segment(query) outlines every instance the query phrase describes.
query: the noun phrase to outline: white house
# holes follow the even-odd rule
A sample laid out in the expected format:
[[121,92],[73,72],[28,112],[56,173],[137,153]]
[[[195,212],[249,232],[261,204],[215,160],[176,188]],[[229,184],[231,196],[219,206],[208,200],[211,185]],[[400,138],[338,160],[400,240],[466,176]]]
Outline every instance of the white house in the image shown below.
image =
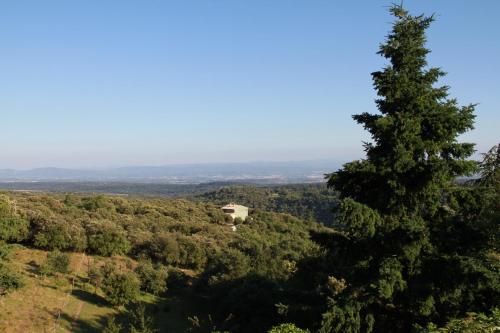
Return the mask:
[[231,216],[233,220],[236,218],[240,218],[243,220],[247,219],[248,213],[248,207],[240,205],[238,205],[234,203],[230,203],[222,207],[222,211],[227,214]]

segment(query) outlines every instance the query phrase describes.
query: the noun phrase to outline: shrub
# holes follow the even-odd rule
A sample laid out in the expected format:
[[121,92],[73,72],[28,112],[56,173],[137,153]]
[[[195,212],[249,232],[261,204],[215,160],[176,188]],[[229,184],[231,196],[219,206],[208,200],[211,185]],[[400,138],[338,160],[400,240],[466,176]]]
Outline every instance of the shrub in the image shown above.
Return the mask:
[[10,270],[4,263],[0,262],[0,295],[12,290],[22,288],[23,284],[21,277],[16,273]]
[[11,248],[9,245],[2,241],[0,241],[0,262],[3,260],[7,260],[10,258],[11,252]]
[[107,208],[108,204],[105,199],[102,195],[97,195],[99,196],[95,196],[83,198],[81,207],[86,210],[89,211],[94,212],[98,210],[99,209]]
[[293,324],[289,323],[284,323],[286,324],[281,324],[272,328],[267,332],[270,333],[309,333],[309,330],[304,330],[297,327]]
[[94,285],[94,293],[98,292],[97,291],[97,288],[100,288],[102,284],[103,278],[104,280],[104,275],[102,274],[102,270],[98,268],[95,264],[89,264],[87,276],[88,276],[88,281],[93,287]]
[[168,265],[174,265],[178,263],[180,259],[180,250],[179,245],[174,234],[170,233],[161,233],[154,236],[150,244],[150,249],[152,257],[163,262]]
[[231,248],[229,248],[216,253],[211,259],[207,265],[205,272],[208,277],[209,284],[214,284],[219,282],[233,280],[245,276],[250,270],[250,262],[249,258],[239,251]]
[[420,333],[495,333],[499,331],[500,327],[500,309],[493,309],[491,314],[489,315],[481,313],[469,313],[467,318],[451,320],[444,328],[438,328],[433,324],[428,325],[427,329],[419,330]]
[[28,238],[29,232],[29,222],[25,219],[14,217],[0,217],[0,240],[14,242],[19,242],[24,240]]
[[110,303],[116,306],[126,305],[127,304],[134,301],[139,297],[140,283],[136,275],[132,272],[126,272],[122,273],[115,271],[108,276],[104,276],[102,287],[103,292],[105,293],[107,298]]
[[54,250],[48,254],[45,263],[41,267],[41,274],[47,275],[57,273],[67,273],[69,270],[70,258],[68,254],[60,252],[59,250]]
[[180,236],[177,238],[177,242],[179,249],[179,265],[185,267],[193,269],[199,269],[205,266],[207,259],[206,253],[203,247],[207,245],[201,244],[200,245],[200,241],[194,238],[185,236]]
[[87,226],[88,234],[88,246],[91,251],[99,255],[108,256],[126,254],[130,249],[130,244],[127,239],[124,230],[120,227],[110,222],[93,222]]
[[34,245],[37,247],[50,250],[68,250],[81,251],[85,249],[87,245],[85,230],[83,228],[79,223],[70,222],[63,220],[56,219],[48,220],[44,218],[37,218],[32,221],[34,232]]
[[159,331],[155,327],[154,321],[152,317],[147,314],[146,307],[142,302],[138,304],[134,304],[128,312],[130,333],[155,333]]
[[103,333],[120,333],[122,328],[122,326],[118,323],[115,322],[115,316],[111,316],[107,318],[106,324],[103,329],[102,332]]
[[145,261],[147,262],[142,262],[136,267],[135,271],[141,283],[141,289],[152,294],[157,295],[167,290],[166,284],[168,276],[166,269],[163,267],[154,268],[150,261]]
[[0,197],[0,217],[9,217],[13,215],[14,214],[14,210],[10,199],[7,195],[1,194]]

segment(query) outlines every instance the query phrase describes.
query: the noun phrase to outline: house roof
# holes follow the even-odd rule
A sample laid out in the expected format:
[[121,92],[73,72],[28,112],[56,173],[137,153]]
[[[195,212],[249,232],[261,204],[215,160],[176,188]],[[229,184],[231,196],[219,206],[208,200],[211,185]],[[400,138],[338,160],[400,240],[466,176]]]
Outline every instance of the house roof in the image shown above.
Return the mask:
[[230,203],[222,207],[222,209],[234,209],[238,207],[247,208],[248,208],[248,207],[240,205],[238,205],[234,203]]

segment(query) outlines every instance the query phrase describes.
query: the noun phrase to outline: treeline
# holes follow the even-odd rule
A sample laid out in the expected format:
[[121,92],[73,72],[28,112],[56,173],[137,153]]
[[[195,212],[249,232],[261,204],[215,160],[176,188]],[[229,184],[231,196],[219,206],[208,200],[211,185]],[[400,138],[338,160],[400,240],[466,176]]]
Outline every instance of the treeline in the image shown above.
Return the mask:
[[215,203],[221,205],[225,204],[231,201],[253,208],[263,210],[290,214],[304,220],[313,220],[328,226],[335,225],[335,213],[337,210],[339,202],[338,195],[334,190],[328,188],[324,182],[319,184],[305,184],[283,185],[269,186],[239,185],[225,186],[213,191],[208,192],[194,196],[195,199]]
[[[22,193],[2,193],[0,197],[0,239],[7,242],[16,242],[46,250],[81,251],[102,256],[125,255],[148,258],[169,265],[197,270],[203,269],[211,259],[224,251],[233,250],[238,251],[245,255],[264,258],[257,250],[278,252],[285,259],[295,260],[303,254],[302,249],[312,245],[307,231],[318,227],[313,223],[305,223],[291,216],[256,211],[250,218],[238,225],[238,231],[234,232],[226,224],[233,221],[215,205],[192,202],[187,200],[135,199],[99,195],[95,196],[30,194]],[[290,250],[286,245],[290,241],[299,245]]]
[[18,180],[20,181],[0,181],[0,188],[8,190],[20,190],[44,192],[73,193],[86,193],[91,194],[95,193],[104,194],[122,194],[161,197],[183,197],[214,190],[227,183],[222,183],[214,182],[195,184],[185,184],[141,182],[111,181],[39,181],[35,182]]

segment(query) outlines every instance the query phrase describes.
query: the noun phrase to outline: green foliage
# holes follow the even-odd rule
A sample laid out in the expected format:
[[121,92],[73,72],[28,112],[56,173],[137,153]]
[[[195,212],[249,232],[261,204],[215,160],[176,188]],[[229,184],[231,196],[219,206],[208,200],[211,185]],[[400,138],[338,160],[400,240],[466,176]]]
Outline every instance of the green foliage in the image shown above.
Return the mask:
[[433,86],[444,73],[439,68],[427,68],[426,55],[429,51],[424,45],[426,40],[425,31],[433,21],[432,17],[412,16],[399,6],[390,9],[397,19],[385,44],[381,45],[379,53],[391,62],[384,70],[373,73],[374,85],[380,97],[376,102],[381,114],[374,115],[366,113],[352,117],[371,133],[374,143],[366,143],[367,159],[346,164],[343,169],[330,176],[329,185],[340,191],[342,197],[349,197],[372,208],[382,212],[420,214],[424,208],[431,214],[439,207],[442,190],[446,189],[456,177],[471,174],[475,169],[475,162],[466,160],[473,152],[473,145],[468,143],[456,143],[456,136],[473,128],[474,106],[458,107],[455,99],[448,99],[447,86],[439,87]]
[[[164,270],[155,268],[160,264],[169,265],[168,287],[184,296],[187,288],[196,297],[202,295],[211,303],[214,315],[210,329],[215,327],[233,332],[244,331],[265,331],[273,325],[291,319],[277,314],[275,304],[281,302],[286,305],[285,294],[281,286],[296,273],[298,263],[304,258],[321,250],[311,240],[309,234],[311,230],[324,230],[321,226],[311,221],[305,222],[290,215],[253,210],[249,219],[241,223],[236,232],[221,222],[225,216],[217,205],[180,199],[162,199],[104,196],[96,200],[100,205],[90,205],[92,196],[66,195],[16,192],[6,194],[5,198],[9,203],[9,214],[29,221],[29,237],[24,244],[44,249],[81,250],[102,255],[125,254],[139,261],[150,261],[156,272],[140,267],[137,272],[142,278],[129,271],[134,267],[127,258],[115,258],[102,263],[94,262],[88,266],[88,282],[95,287],[94,293],[103,292],[111,304],[123,305],[139,296],[139,288],[152,293],[161,293],[164,287]],[[294,196],[291,189],[288,196]]]
[[116,270],[108,274],[104,274],[104,279],[102,283],[102,289],[110,303],[116,306],[121,306],[137,300],[139,296],[140,283],[136,275],[132,272],[120,272]]
[[[21,288],[24,284],[20,275],[16,272],[11,269],[8,263],[10,257],[11,251],[11,247],[0,239],[0,296],[8,292],[8,291]],[[2,198],[0,195],[0,205],[1,207]],[[2,209],[0,206],[0,212]],[[3,209],[5,210],[5,206]]]
[[[119,272],[119,268],[114,261],[110,260],[106,260],[103,265],[99,268],[99,273],[102,277],[106,277],[111,275],[117,272]],[[98,266],[93,266],[96,267]]]
[[47,275],[57,273],[67,273],[69,270],[70,259],[69,254],[63,253],[56,249],[52,252],[48,253],[46,261],[41,266],[40,270],[42,274]]
[[20,275],[9,268],[4,262],[0,261],[0,295],[7,293],[9,291],[21,288],[24,284]]
[[500,144],[499,144],[492,147],[487,153],[483,154],[483,160],[479,166],[480,177],[478,180],[478,185],[489,187],[498,190],[500,189]]
[[385,68],[372,74],[379,97],[376,102],[380,114],[365,113],[352,117],[371,133],[374,142],[365,144],[366,159],[345,164],[342,169],[329,175],[328,185],[339,191],[342,202],[340,209],[340,221],[343,228],[338,232],[319,235],[318,240],[329,252],[315,263],[320,270],[317,280],[326,284],[324,289],[328,290],[327,276],[346,281],[344,287],[330,294],[327,299],[327,310],[323,315],[320,332],[409,332],[414,325],[446,321],[470,311],[484,311],[498,304],[500,293],[498,266],[488,261],[486,254],[497,247],[498,223],[498,204],[490,199],[498,198],[497,190],[487,190],[485,183],[494,183],[497,158],[487,158],[480,168],[484,181],[477,182],[483,187],[456,184],[455,178],[472,174],[476,169],[476,162],[467,160],[473,152],[473,144],[456,142],[457,136],[473,128],[474,106],[458,107],[456,100],[448,98],[448,87],[434,87],[435,83],[445,74],[438,68],[428,68],[425,31],[433,21],[433,17],[411,16],[400,6],[394,6],[390,9],[396,20],[386,42],[380,46],[379,54],[391,62]]
[[163,262],[166,264],[175,265],[179,263],[180,259],[180,250],[179,245],[174,234],[168,233],[159,233],[161,234],[154,235],[151,241],[150,246],[150,250],[154,258]]
[[425,329],[418,330],[419,333],[494,333],[500,331],[500,310],[496,309],[493,309],[491,314],[489,315],[482,313],[477,314],[475,313],[468,313],[468,317],[461,319],[452,319],[444,328],[439,328],[435,325],[431,324]]
[[201,269],[205,266],[207,259],[207,250],[204,245],[205,244],[200,244],[197,240],[191,237],[187,237],[182,235],[177,235],[176,238],[179,250],[178,262],[180,266],[197,270]]
[[1,194],[0,197],[0,241],[15,242],[19,242],[23,241],[28,238],[29,234],[29,222],[25,219],[17,216],[15,202],[11,200],[7,195]]
[[234,280],[245,276],[250,270],[250,262],[249,258],[237,250],[229,248],[230,249],[223,249],[220,253],[216,253],[209,262],[205,272],[208,278],[208,284],[214,284],[219,283],[222,281]]
[[101,269],[96,266],[95,264],[91,264],[88,269],[87,276],[88,274],[88,280],[91,285],[94,286],[94,292],[96,292],[98,288],[100,288],[104,279],[104,277]]
[[129,327],[130,333],[155,333],[159,331],[156,328],[152,317],[147,314],[145,305],[142,302],[137,304],[133,304],[132,308],[128,311],[129,323],[130,321]]
[[2,241],[0,241],[0,262],[9,260],[11,255],[11,246]]
[[28,238],[29,232],[29,222],[24,219],[16,217],[0,217],[0,240],[11,242],[20,242]]
[[94,222],[87,225],[88,247],[93,253],[104,256],[108,256],[126,254],[130,249],[130,244],[126,237],[125,231],[120,227],[115,224],[105,221],[100,221],[98,222]]
[[99,196],[94,196],[85,198],[82,200],[81,207],[88,211],[95,212],[99,210],[100,209],[104,209],[108,207],[107,203],[105,199],[102,195],[97,195]]
[[382,224],[382,220],[380,216],[376,211],[365,205],[359,203],[349,198],[347,198],[342,201],[340,208],[342,213],[339,219],[339,224],[347,228],[350,235],[357,238],[366,238],[373,237],[377,228]]
[[0,218],[3,217],[9,217],[14,215],[15,213],[14,204],[12,200],[6,195],[4,194],[0,194]]
[[281,324],[272,328],[267,332],[270,333],[307,333],[311,331],[307,330],[304,330],[297,327],[294,324],[290,323],[284,323],[286,324]]
[[61,219],[47,219],[43,217],[38,217],[31,220],[34,237],[34,246],[49,250],[68,250],[81,251],[85,249],[87,245],[87,242],[85,230],[79,223],[71,222]]
[[[334,208],[338,206],[339,202],[337,193],[329,189],[323,184],[301,184],[299,185],[259,186],[244,185],[246,186],[226,186],[214,191],[208,192],[195,196],[196,199],[213,202],[220,206],[232,202],[236,202],[254,209],[283,213],[287,213],[305,220],[313,220],[326,225],[334,225],[336,217],[334,213]],[[217,215],[213,219],[223,221],[224,217]]]
[[111,316],[107,318],[105,326],[103,328],[102,333],[120,333],[122,329],[122,326],[118,323],[114,320],[116,320],[115,316]]
[[136,267],[135,271],[140,281],[141,285],[141,289],[152,294],[157,295],[166,291],[167,287],[166,283],[168,277],[167,270],[163,267],[155,268],[150,261],[143,261]]

